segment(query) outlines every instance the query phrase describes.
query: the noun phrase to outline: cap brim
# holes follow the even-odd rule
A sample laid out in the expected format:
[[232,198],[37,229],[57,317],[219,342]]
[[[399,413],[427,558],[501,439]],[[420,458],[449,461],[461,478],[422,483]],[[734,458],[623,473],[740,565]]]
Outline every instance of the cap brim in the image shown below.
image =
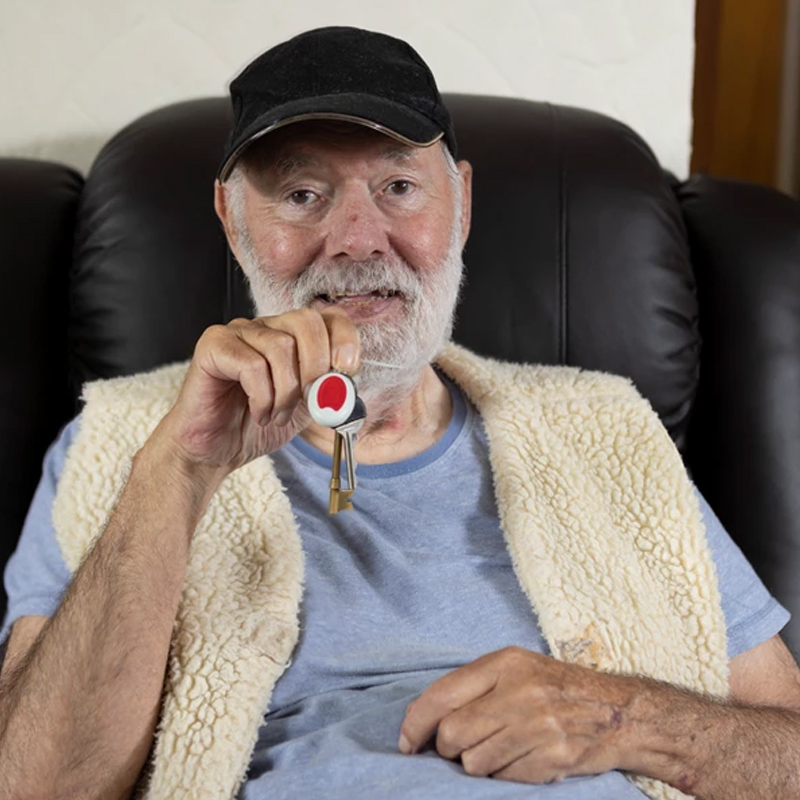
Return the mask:
[[353,93],[331,95],[294,101],[272,109],[252,122],[230,146],[229,151],[218,172],[218,180],[225,183],[236,162],[251,144],[266,134],[290,124],[308,120],[327,119],[350,122],[366,126],[411,146],[426,147],[433,145],[444,137],[445,133],[435,122],[410,108],[387,99],[371,95]]

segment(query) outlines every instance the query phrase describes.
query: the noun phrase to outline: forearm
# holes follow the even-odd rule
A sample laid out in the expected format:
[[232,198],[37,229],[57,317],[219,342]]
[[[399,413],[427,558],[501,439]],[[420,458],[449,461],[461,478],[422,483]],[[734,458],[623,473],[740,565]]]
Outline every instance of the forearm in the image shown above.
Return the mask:
[[662,780],[689,794],[705,800],[796,800],[800,795],[800,715],[784,709],[747,707],[712,700],[659,684],[643,682],[647,689],[638,693],[625,714],[628,743],[625,769]]
[[0,775],[0,797],[40,797],[119,797],[128,794],[149,752],[157,719],[172,630],[183,583],[191,536],[214,486],[182,472],[159,447],[146,448],[135,457],[131,476],[107,527],[77,573],[62,604],[26,658],[0,688]]

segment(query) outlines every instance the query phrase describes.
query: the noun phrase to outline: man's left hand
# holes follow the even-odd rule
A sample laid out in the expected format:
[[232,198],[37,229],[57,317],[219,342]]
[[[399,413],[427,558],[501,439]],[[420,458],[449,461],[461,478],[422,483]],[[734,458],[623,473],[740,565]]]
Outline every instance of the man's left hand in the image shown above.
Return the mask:
[[625,676],[603,674],[513,646],[482,657],[454,671],[432,684],[408,709],[401,730],[400,751],[415,754],[435,735],[436,751],[446,759],[460,759],[467,774],[542,784],[569,776],[600,773],[623,766],[625,712],[644,682]]

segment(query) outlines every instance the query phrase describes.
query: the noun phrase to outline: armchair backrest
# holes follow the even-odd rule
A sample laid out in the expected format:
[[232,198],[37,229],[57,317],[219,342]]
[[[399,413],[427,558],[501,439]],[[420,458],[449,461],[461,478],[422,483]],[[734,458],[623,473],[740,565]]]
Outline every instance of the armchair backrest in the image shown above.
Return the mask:
[[[467,281],[459,308],[455,339],[480,353],[511,360],[575,365],[629,376],[661,416],[701,488],[780,600],[800,612],[800,411],[800,214],[795,203],[771,191],[698,179],[680,187],[662,171],[646,144],[626,126],[593,112],[513,99],[447,95],[461,152],[475,167],[473,228],[465,253]],[[55,287],[67,293],[68,328],[65,365],[74,401],[85,380],[134,372],[189,357],[200,332],[208,325],[251,313],[249,295],[212,210],[212,182],[230,121],[227,100],[214,98],[173,105],[142,117],[115,136],[102,151],[80,192],[68,278],[56,269]],[[790,631],[790,643],[800,646],[800,627]]]

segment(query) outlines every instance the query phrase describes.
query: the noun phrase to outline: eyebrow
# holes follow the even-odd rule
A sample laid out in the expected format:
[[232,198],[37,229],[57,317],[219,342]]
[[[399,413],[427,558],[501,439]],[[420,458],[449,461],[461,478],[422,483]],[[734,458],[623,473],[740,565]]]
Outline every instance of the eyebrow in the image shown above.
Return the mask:
[[381,158],[386,161],[405,162],[415,159],[418,154],[418,149],[407,145],[392,145],[384,150],[381,154]]
[[289,176],[303,169],[318,163],[317,160],[306,156],[293,154],[279,157],[274,164],[273,168],[279,177],[284,178]]
[[[302,170],[319,164],[318,159],[300,154],[288,154],[278,157],[272,166],[276,173],[281,180],[289,177]],[[399,163],[407,163],[415,159],[419,149],[405,145],[391,145],[380,152],[380,158],[385,161]]]

